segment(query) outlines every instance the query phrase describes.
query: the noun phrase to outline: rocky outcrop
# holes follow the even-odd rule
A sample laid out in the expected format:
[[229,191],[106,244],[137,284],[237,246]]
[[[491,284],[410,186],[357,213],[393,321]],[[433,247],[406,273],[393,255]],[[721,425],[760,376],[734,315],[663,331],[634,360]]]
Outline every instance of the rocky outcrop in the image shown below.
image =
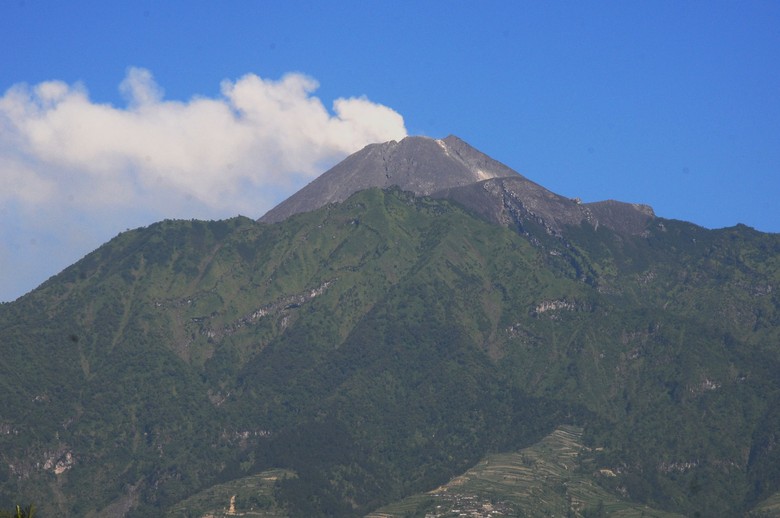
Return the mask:
[[509,177],[490,179],[466,186],[444,189],[434,193],[433,197],[453,200],[475,213],[488,220],[505,226],[517,226],[522,228],[530,223],[542,226],[548,235],[561,235],[566,227],[580,225],[586,223],[596,229],[602,225],[621,234],[641,235],[646,231],[648,222],[655,217],[652,207],[645,205],[618,202],[613,200],[591,203],[583,203],[579,200],[567,198],[554,193],[520,175]]

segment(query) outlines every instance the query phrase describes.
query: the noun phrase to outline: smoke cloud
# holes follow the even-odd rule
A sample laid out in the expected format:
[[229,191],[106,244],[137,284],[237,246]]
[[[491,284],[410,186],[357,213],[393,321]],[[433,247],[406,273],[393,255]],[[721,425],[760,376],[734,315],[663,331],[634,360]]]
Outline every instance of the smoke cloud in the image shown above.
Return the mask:
[[[337,98],[329,111],[315,95],[319,83],[307,76],[294,72],[274,81],[251,74],[221,83],[217,98],[196,96],[187,101],[164,100],[164,92],[147,69],[131,68],[118,88],[126,101],[124,108],[91,101],[85,86],[53,81],[33,85],[15,84],[0,99],[0,216],[6,224],[0,232],[0,300],[12,299],[124,229],[166,218],[219,218],[242,214],[255,218],[338,160],[368,144],[406,137],[403,117],[390,108],[363,98]],[[18,276],[29,270],[27,287],[5,288],[20,282]]]

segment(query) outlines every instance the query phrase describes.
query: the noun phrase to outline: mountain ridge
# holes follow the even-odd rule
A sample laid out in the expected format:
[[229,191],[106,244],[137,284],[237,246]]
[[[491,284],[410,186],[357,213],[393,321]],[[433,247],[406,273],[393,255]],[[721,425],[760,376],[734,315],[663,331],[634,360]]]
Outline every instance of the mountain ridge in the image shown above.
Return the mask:
[[459,202],[468,209],[493,222],[503,225],[522,225],[524,221],[532,220],[543,225],[548,233],[559,235],[565,226],[578,225],[584,221],[596,227],[602,224],[622,233],[641,234],[647,223],[656,216],[650,206],[612,201],[585,203],[556,194],[474,148],[456,136],[451,135],[443,139],[413,136],[401,140],[369,145],[351,155],[266,213],[258,220],[267,223],[279,222],[294,214],[314,210],[329,203],[341,202],[356,192],[371,187],[385,188],[395,186],[419,196],[450,199]]
[[578,226],[584,222],[596,228],[603,225],[622,234],[640,235],[646,231],[647,226],[655,217],[655,213],[650,206],[609,200],[598,202],[585,203],[558,195],[519,176],[484,180],[470,185],[445,189],[433,193],[432,197],[452,200],[460,203],[470,210],[495,223],[505,226],[516,226],[523,228],[524,222],[533,221],[542,225],[548,234],[560,236],[566,226]]

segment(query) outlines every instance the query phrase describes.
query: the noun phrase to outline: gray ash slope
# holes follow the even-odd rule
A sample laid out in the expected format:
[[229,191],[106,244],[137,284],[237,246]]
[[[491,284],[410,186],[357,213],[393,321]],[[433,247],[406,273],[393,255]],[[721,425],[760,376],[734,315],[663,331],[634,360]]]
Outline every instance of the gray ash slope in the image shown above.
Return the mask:
[[402,140],[370,145],[351,155],[265,214],[259,221],[271,223],[281,221],[294,214],[312,211],[329,203],[342,202],[356,192],[370,188],[385,188],[396,186],[419,195],[430,195],[439,190],[473,184],[482,180],[517,175],[511,169],[477,151],[456,137],[451,136],[441,141],[423,137],[408,137]]
[[522,226],[529,222],[540,224],[551,234],[560,234],[566,226],[577,225],[586,222],[595,227],[602,225],[623,234],[641,234],[655,215],[649,206],[612,201],[584,203],[556,194],[529,180],[510,168],[479,151],[457,137],[449,136],[442,140],[416,136],[397,141],[369,145],[348,157],[262,216],[259,221],[267,223],[279,222],[295,214],[312,211],[330,203],[342,202],[354,193],[370,188],[387,188],[395,186],[418,195],[452,200],[484,218],[505,226]]

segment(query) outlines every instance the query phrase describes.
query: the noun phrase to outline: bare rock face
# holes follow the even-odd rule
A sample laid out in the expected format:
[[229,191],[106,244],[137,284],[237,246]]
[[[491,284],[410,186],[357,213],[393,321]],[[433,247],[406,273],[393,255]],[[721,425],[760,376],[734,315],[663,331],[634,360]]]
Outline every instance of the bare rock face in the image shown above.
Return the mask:
[[402,140],[370,145],[348,157],[261,217],[260,221],[269,223],[281,221],[294,214],[311,211],[330,203],[343,201],[356,192],[374,187],[384,188],[396,186],[419,195],[429,195],[439,190],[472,184],[486,179],[517,175],[513,170],[478,151],[456,137],[450,136],[440,141],[425,137],[408,137]]
[[602,225],[624,234],[641,234],[654,216],[651,207],[612,201],[585,203],[558,195],[527,179],[510,168],[475,149],[454,135],[441,140],[424,137],[408,137],[402,140],[370,145],[348,157],[262,216],[259,221],[269,223],[279,222],[294,214],[315,210],[329,203],[342,202],[356,192],[374,187],[383,188],[395,186],[420,196],[449,199],[493,222],[504,225],[516,225],[531,220],[542,225],[548,233],[558,235],[567,226],[580,224],[584,221],[597,228]]
[[625,203],[612,200],[592,203],[582,203],[578,200],[564,197],[554,193],[520,175],[491,179],[461,187],[446,189],[433,193],[432,197],[455,201],[488,220],[506,226],[522,225],[526,222],[532,221],[543,226],[549,235],[561,235],[566,226],[578,226],[585,222],[596,228],[602,225],[622,234],[640,235],[646,230],[648,222],[655,217],[652,208],[646,205]]

